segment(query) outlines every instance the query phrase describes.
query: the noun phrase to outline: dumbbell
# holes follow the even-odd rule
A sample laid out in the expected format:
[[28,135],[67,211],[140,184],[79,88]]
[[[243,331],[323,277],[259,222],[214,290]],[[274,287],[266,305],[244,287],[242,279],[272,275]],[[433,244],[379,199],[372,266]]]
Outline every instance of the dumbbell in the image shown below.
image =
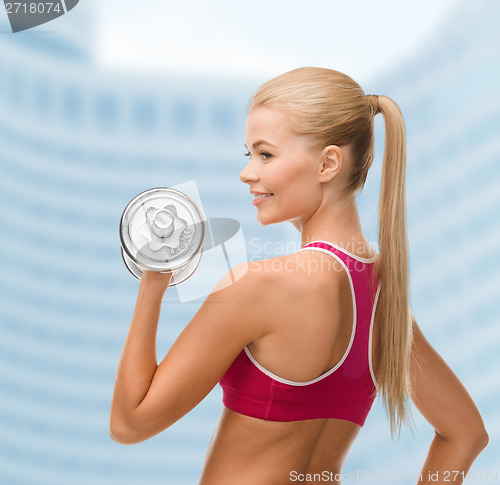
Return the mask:
[[119,231],[122,257],[127,268],[134,277],[140,279],[144,271],[165,272],[172,272],[173,276],[169,286],[175,286],[187,280],[196,270],[201,260],[205,229],[205,224],[202,214],[193,200],[180,191],[170,188],[153,188],[139,194],[130,201],[124,210],[121,218]]

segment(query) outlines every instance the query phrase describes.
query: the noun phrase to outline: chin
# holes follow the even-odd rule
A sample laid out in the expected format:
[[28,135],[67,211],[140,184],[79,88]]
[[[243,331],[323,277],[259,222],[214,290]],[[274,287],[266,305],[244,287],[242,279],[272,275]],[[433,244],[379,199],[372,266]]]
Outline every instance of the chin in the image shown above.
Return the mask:
[[257,220],[260,225],[262,226],[266,226],[275,223],[272,221],[270,221],[264,218],[264,219],[258,216],[257,215]]
[[257,214],[257,220],[261,226],[266,226],[283,222],[287,221],[286,220],[285,218],[281,218],[276,216],[261,214]]

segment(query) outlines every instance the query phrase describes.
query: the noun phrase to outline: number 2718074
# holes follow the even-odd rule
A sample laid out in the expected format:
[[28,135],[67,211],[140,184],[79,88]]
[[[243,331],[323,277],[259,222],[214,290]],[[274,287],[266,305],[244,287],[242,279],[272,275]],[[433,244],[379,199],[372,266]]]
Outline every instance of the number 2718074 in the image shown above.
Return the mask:
[[46,13],[48,14],[52,12],[61,13],[61,3],[59,2],[54,3],[48,2],[33,2],[29,3],[13,2],[8,2],[4,4],[9,15],[23,13],[21,14],[26,14],[30,13],[35,14],[41,14]]

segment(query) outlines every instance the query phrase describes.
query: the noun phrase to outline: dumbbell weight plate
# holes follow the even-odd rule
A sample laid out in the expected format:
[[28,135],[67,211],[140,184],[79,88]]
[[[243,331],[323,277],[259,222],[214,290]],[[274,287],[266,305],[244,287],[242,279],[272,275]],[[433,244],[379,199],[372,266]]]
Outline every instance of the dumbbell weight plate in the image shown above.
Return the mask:
[[174,189],[166,188],[154,188],[146,191],[138,195],[128,204],[123,213],[120,223],[120,238],[123,259],[127,267],[136,278],[140,278],[144,270],[160,272],[174,272],[173,285],[186,280],[197,268],[201,256],[205,227],[201,213],[195,203],[184,194]]

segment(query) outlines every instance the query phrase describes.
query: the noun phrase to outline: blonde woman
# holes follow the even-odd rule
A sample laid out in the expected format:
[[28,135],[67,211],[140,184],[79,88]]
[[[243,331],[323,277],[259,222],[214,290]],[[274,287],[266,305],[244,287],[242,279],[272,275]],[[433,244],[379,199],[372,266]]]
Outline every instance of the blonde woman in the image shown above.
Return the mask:
[[[259,222],[263,225],[290,221],[301,235],[301,249],[295,253],[238,266],[213,291],[158,366],[156,355],[156,332],[162,299],[171,275],[145,272],[141,280],[136,307],[118,366],[110,418],[110,434],[115,441],[126,444],[141,442],[163,431],[195,407],[220,382],[224,406],[208,450],[200,483],[204,485],[275,485],[317,479],[338,483],[346,457],[377,395],[383,399],[393,434],[410,420],[410,398],[436,432],[420,475],[420,483],[444,483],[447,477],[459,484],[489,440],[479,411],[461,382],[424,337],[410,310],[405,195],[405,125],[399,108],[389,97],[366,95],[355,81],[338,71],[316,68],[300,68],[279,76],[260,87],[251,101],[246,128],[246,145],[250,161],[239,176],[253,195]],[[385,120],[386,135],[379,209],[379,253],[371,247],[362,231],[354,194],[363,187],[373,158],[373,118],[380,112]],[[423,465],[415,463],[414,473]]]

